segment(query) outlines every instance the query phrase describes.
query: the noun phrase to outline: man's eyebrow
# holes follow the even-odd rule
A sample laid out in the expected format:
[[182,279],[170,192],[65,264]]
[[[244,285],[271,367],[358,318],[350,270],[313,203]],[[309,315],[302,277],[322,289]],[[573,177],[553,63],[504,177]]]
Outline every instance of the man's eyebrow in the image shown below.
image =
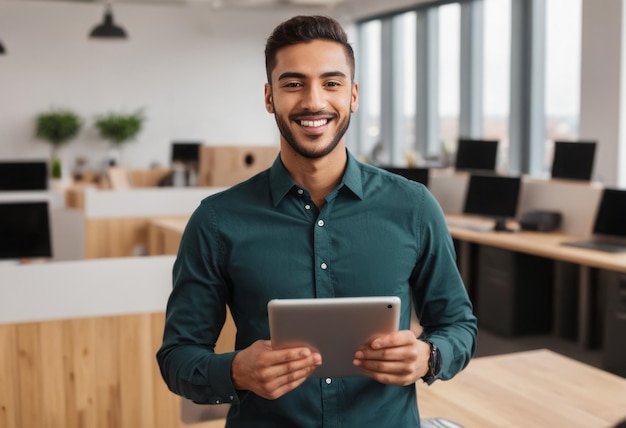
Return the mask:
[[[278,81],[286,79],[291,78],[303,79],[307,77],[304,73],[294,72],[285,72],[278,76]],[[347,76],[346,74],[340,71],[332,71],[326,72],[321,74],[320,77],[324,78],[331,77],[339,77],[346,78]]]

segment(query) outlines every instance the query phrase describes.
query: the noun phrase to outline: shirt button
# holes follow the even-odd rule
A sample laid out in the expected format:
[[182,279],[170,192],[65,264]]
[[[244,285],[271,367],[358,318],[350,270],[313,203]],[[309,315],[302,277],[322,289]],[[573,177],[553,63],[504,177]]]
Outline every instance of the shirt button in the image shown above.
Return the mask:
[[322,227],[324,226],[324,222],[323,220],[319,220],[317,224],[318,224],[318,226]]
[[301,189],[298,189],[297,192],[297,193],[301,195],[305,192]]
[[220,400],[219,399],[215,401],[215,404],[220,404]]
[[322,263],[321,265],[321,269],[325,270],[327,269],[327,265],[326,263]]
[[329,385],[332,383],[332,379],[330,378],[326,378],[325,381],[326,384]]
[[310,210],[311,206],[308,204],[303,207],[307,210]]

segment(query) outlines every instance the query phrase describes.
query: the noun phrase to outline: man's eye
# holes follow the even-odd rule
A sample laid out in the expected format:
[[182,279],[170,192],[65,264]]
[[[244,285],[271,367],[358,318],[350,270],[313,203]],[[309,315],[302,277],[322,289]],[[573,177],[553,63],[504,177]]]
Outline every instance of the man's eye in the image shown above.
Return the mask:
[[333,82],[328,82],[327,81],[326,86],[335,87],[342,85],[338,82],[332,81]]
[[284,87],[291,88],[301,87],[303,85],[299,82],[290,82],[284,85],[286,86]]

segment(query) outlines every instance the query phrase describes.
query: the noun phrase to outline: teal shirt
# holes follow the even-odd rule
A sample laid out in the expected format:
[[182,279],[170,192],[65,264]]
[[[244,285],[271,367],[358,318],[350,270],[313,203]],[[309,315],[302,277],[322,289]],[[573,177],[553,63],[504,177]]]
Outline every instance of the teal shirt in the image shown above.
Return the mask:
[[348,153],[348,163],[341,183],[327,196],[325,205],[318,211],[306,190],[294,183],[278,157],[271,168],[242,183],[204,199],[191,217],[183,235],[173,272],[174,287],[168,302],[163,342],[157,356],[164,380],[172,391],[200,403],[232,403],[227,427],[419,427],[415,385],[403,386],[383,385],[367,377],[324,379],[311,378],[295,390],[275,400],[267,400],[247,391],[235,390],[230,375],[230,366],[235,353],[215,354],[213,350],[226,316],[226,304],[230,308],[237,330],[236,349],[240,350],[260,339],[269,339],[267,304],[273,298],[317,298],[383,295],[400,296],[402,303],[400,329],[409,329],[413,307],[423,328],[422,338],[427,338],[440,348],[443,365],[438,378],[449,379],[466,366],[474,352],[477,329],[470,302],[456,265],[454,248],[440,206],[424,186],[358,161]]

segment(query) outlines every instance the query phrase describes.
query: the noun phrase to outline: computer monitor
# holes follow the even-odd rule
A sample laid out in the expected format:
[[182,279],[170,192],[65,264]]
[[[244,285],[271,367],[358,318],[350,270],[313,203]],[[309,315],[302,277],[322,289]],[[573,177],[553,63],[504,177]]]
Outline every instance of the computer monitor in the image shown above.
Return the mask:
[[507,176],[471,174],[469,181],[464,206],[464,214],[469,214],[496,219],[494,230],[501,231],[507,231],[506,222],[507,219],[516,217],[521,183],[521,178],[517,176],[513,177]]
[[48,169],[47,162],[43,160],[39,161],[12,161],[4,160],[0,162],[0,191],[35,191],[48,189]]
[[173,142],[172,145],[171,159],[172,163],[180,162],[186,164],[193,163],[197,164],[199,161],[199,154],[202,143],[198,142]]
[[13,259],[46,258],[52,257],[51,237],[48,202],[44,201],[30,202],[21,201],[17,202],[0,202],[0,259]]
[[499,140],[485,140],[460,138],[458,141],[457,151],[455,161],[455,170],[480,171],[495,171],[497,158]]
[[382,169],[396,174],[404,177],[410,180],[424,184],[426,186],[428,186],[429,176],[429,168],[422,168],[412,167],[408,168],[396,167],[391,167],[383,166]]
[[591,180],[595,157],[596,145],[596,141],[555,141],[554,151],[551,174],[552,178],[576,180],[587,181]]
[[626,238],[626,190],[613,189],[609,188],[605,188],[603,192],[596,216],[593,231],[593,235],[602,235],[622,238]]

